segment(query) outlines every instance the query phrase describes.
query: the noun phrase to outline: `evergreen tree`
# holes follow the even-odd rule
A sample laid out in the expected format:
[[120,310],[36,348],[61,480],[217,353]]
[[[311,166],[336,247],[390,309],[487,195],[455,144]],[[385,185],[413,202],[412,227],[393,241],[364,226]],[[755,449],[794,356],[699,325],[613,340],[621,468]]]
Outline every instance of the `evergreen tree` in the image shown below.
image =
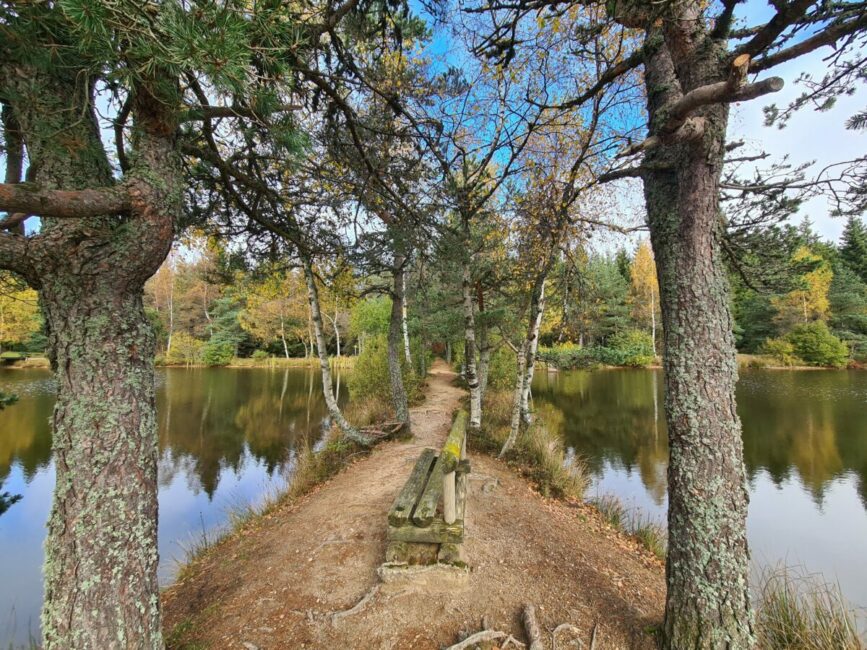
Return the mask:
[[846,264],[862,281],[867,282],[867,230],[861,218],[853,215],[849,217],[843,233],[839,253],[841,258]]

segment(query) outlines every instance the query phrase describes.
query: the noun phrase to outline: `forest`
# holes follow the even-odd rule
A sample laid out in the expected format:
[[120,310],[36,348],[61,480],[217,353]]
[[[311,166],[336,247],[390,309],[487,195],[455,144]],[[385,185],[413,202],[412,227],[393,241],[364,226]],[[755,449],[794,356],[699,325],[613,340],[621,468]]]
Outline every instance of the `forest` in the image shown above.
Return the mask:
[[[867,358],[867,157],[841,158],[823,167],[772,156],[758,143],[729,137],[730,106],[762,102],[767,129],[783,129],[798,115],[841,123],[854,139],[867,129],[867,111],[834,112],[835,103],[863,87],[867,65],[867,2],[823,2],[474,0],[215,1],[3,0],[0,4],[0,92],[4,181],[0,186],[0,350],[6,360],[45,352],[57,385],[51,428],[56,479],[45,547],[41,648],[161,648],[165,646],[158,581],[155,365],[214,366],[306,358],[318,367],[329,420],[346,443],[370,449],[376,437],[336,396],[332,374],[342,357],[354,357],[354,394],[373,380],[391,419],[411,431],[410,412],[436,355],[460,367],[471,436],[486,431],[488,386],[506,390],[507,433],[497,451],[502,458],[519,445],[534,421],[530,387],[538,361],[558,369],[662,364],[669,459],[665,608],[656,635],[662,648],[754,648],[758,644],[746,528],[748,493],[735,391],[739,362],[754,365],[860,368]],[[840,242],[823,240],[809,220],[832,216],[847,223]],[[802,93],[779,106],[772,101],[791,79]],[[819,75],[798,66],[817,51],[825,58]],[[827,214],[809,214],[818,200]]]

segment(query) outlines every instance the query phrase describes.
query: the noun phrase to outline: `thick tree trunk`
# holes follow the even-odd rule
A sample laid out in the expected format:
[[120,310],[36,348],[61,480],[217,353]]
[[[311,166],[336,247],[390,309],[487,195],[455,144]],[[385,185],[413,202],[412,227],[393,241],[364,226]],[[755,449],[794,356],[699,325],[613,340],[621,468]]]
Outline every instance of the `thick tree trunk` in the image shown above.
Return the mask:
[[362,445],[370,444],[369,440],[346,420],[341,411],[333,392],[333,385],[323,328],[318,291],[310,260],[303,256],[303,265],[308,294],[308,302],[310,310],[310,321],[315,338],[320,364],[323,393],[327,411],[332,419],[342,431],[345,437]]
[[43,281],[41,299],[50,333],[49,346],[59,391],[53,417],[53,449],[57,478],[45,549],[45,596],[42,620],[44,648],[161,648],[157,569],[157,462],[153,369],[154,339],[142,307],[142,285],[128,287],[108,280],[83,288],[79,277],[65,275]]
[[476,429],[480,428],[482,415],[480,386],[477,372],[475,318],[473,301],[471,272],[468,259],[464,264],[462,280],[463,305],[464,313],[465,352],[464,356],[465,372],[465,379],[468,385],[470,394],[470,412],[469,427]]
[[[56,482],[45,547],[42,647],[47,650],[89,648],[162,648],[157,570],[157,449],[153,372],[154,338],[143,308],[143,285],[167,256],[173,237],[173,221],[182,209],[179,162],[174,147],[175,124],[165,109],[176,99],[172,92],[156,98],[144,84],[136,91],[133,105],[135,162],[126,180],[132,197],[131,213],[67,220],[43,218],[39,237],[31,239],[23,264],[27,281],[39,291],[49,337],[48,349],[58,386],[52,440]],[[17,68],[2,84],[19,84],[11,94],[30,158],[33,182],[42,187],[72,190],[112,184],[113,176],[101,143],[92,100],[93,86],[84,70]],[[59,133],[75,147],[58,147],[55,135]]]
[[531,298],[529,321],[528,327],[526,357],[526,367],[521,394],[520,408],[522,420],[528,424],[532,421],[529,405],[529,401],[538,345],[540,329],[544,312],[546,275],[537,279]]
[[[662,647],[672,649],[754,648],[755,644],[749,589],[749,557],[746,535],[748,497],[740,426],[735,403],[737,367],[726,275],[720,251],[721,222],[718,199],[727,117],[726,106],[713,106],[700,111],[706,126],[700,139],[664,146],[649,153],[644,164],[652,169],[644,178],[648,219],[657,266],[664,331],[666,406],[670,453],[666,611]],[[680,90],[668,48],[663,46],[647,59],[646,76],[651,124],[664,122],[663,110],[669,94]],[[681,77],[690,81],[682,90],[724,80],[721,52],[708,51],[681,68]]]
[[404,273],[402,258],[396,258],[393,274],[392,306],[390,316],[387,344],[388,369],[391,386],[392,402],[398,420],[405,423],[407,430],[410,426],[408,400],[403,378],[403,371],[401,362],[402,344],[403,335],[402,328]]

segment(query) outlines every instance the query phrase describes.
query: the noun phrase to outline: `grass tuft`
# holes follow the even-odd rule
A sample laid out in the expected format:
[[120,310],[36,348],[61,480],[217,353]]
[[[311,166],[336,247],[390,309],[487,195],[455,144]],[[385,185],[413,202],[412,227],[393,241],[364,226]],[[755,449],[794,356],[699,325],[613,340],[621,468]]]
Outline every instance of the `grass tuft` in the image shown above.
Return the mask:
[[856,616],[854,611],[846,602],[838,585],[825,582],[821,577],[796,568],[782,565],[765,570],[760,580],[756,610],[757,629],[760,647],[769,650],[863,650],[864,646],[859,638]]
[[667,535],[665,527],[648,517],[639,509],[629,509],[613,494],[605,494],[588,501],[612,527],[632,537],[661,560],[665,560],[667,549]]

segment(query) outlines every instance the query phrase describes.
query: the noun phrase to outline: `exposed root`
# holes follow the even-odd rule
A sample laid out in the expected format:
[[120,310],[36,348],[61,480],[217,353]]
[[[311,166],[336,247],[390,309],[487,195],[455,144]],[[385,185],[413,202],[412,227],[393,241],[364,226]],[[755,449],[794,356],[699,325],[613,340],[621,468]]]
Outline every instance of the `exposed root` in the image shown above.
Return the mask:
[[516,641],[507,632],[488,630],[484,630],[470,636],[458,643],[448,647],[446,650],[468,650],[481,643],[503,640],[509,642],[520,644],[516,647],[524,647],[524,645]]
[[[584,643],[580,641],[580,636],[582,635],[582,631],[575,626],[568,623],[563,623],[556,627],[552,633],[552,644],[553,650],[558,650],[559,646],[558,641],[558,635],[562,632],[569,632],[576,637],[572,640],[578,641],[579,647],[584,647]],[[595,626],[594,628],[594,639],[595,637]]]
[[333,613],[331,617],[332,625],[336,625],[340,619],[356,614],[366,607],[373,599],[379,591],[381,585],[378,583],[372,587],[352,608],[338,612]]
[[533,605],[528,603],[524,605],[523,612],[523,621],[527,636],[530,643],[529,650],[544,650],[541,631],[538,624],[536,617],[535,609]]

